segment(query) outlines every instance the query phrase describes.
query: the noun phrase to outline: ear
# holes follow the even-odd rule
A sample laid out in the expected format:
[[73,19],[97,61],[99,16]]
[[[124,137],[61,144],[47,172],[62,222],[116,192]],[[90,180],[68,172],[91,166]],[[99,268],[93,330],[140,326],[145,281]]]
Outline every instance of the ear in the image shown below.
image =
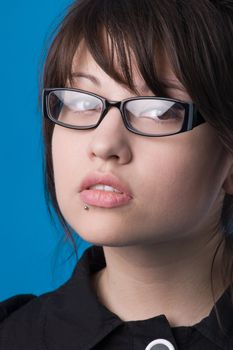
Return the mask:
[[226,178],[223,184],[223,188],[226,193],[232,195],[233,195],[233,164],[232,164],[229,170]]

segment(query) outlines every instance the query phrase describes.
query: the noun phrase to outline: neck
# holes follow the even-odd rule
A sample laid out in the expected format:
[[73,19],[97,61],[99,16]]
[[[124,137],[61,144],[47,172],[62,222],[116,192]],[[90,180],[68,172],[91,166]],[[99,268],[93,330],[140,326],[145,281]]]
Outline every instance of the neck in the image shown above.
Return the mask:
[[[93,285],[99,299],[108,309],[116,314],[124,321],[148,319],[164,313],[172,327],[193,325],[208,315],[214,304],[227,287],[227,282],[223,282],[222,273],[224,248],[221,244],[215,259],[213,274],[213,291],[211,287],[211,266],[216,248],[219,242],[215,237],[203,244],[203,239],[195,242],[186,240],[180,242],[162,243],[153,245],[143,246],[103,247],[106,261],[106,267],[93,276]],[[215,296],[213,301],[213,292]]]

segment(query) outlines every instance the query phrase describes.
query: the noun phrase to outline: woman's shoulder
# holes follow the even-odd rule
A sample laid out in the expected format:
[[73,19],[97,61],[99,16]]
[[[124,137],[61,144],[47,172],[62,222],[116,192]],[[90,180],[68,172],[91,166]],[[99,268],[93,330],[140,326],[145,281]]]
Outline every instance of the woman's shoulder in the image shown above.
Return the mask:
[[49,292],[39,296],[32,294],[19,294],[11,297],[0,302],[0,349],[8,350],[15,349],[17,343],[17,349],[27,349],[39,342],[38,341],[39,335],[43,326],[42,322],[44,309],[47,300],[49,300],[53,292]]
[[21,321],[26,320],[30,321],[34,319],[38,319],[39,314],[41,313],[44,305],[54,295],[56,291],[51,291],[40,295],[30,294],[20,294],[14,295],[4,300],[0,301],[0,330],[5,323],[16,321],[14,320]]
[[0,324],[2,324],[8,317],[12,315],[17,311],[21,310],[33,300],[35,301],[35,300],[39,298],[35,295],[33,294],[20,294],[7,298],[9,299],[4,300],[0,302]]

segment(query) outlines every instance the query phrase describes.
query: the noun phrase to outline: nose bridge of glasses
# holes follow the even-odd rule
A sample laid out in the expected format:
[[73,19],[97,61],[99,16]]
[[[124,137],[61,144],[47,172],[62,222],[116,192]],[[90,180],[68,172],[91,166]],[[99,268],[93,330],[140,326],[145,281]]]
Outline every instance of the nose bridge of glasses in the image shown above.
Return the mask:
[[101,117],[98,123],[98,125],[99,125],[108,113],[109,111],[112,107],[116,107],[119,111],[123,120],[124,125],[125,124],[124,119],[122,112],[122,102],[120,101],[109,100],[105,99],[105,107]]
[[120,101],[109,100],[105,100],[105,109],[103,115],[103,116],[107,116],[106,115],[112,107],[116,107],[120,112],[122,116],[121,110],[122,102]]
[[110,100],[106,100],[106,108],[108,112],[110,108],[115,107],[120,111],[121,111],[121,102],[119,101]]

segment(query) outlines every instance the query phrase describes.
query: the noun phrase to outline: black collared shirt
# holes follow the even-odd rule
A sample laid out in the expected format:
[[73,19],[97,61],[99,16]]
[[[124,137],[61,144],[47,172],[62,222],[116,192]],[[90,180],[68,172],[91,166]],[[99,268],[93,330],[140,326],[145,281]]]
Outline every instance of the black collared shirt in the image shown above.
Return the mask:
[[218,324],[214,306],[209,315],[193,326],[170,327],[167,317],[162,314],[145,320],[131,321],[124,322],[117,316],[100,303],[91,285],[90,275],[105,267],[106,263],[102,246],[93,246],[85,250],[74,269],[70,279],[56,290],[38,296],[30,294],[17,295],[0,303],[0,350],[116,350],[168,350],[173,349],[178,350],[233,350],[233,309],[230,297],[230,289],[228,288],[217,301],[217,306],[221,322],[226,334],[222,334]]

